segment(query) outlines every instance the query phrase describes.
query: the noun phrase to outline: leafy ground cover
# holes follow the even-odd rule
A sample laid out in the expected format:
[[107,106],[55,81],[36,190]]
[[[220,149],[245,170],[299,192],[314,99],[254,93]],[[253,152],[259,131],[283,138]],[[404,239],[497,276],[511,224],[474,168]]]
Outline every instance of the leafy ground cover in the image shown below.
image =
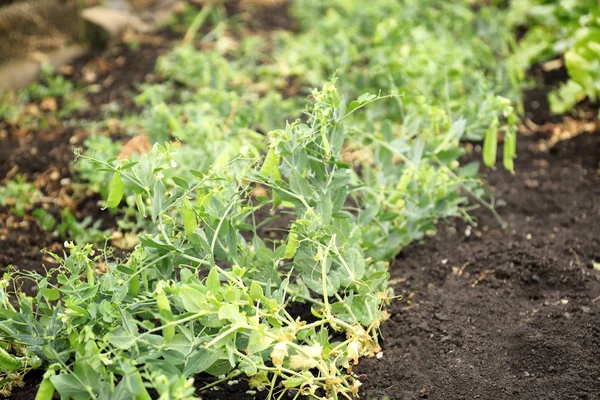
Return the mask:
[[546,61],[545,68],[550,71],[565,67],[570,78],[549,94],[550,107],[554,113],[564,113],[572,110],[576,104],[587,98],[595,102],[600,90],[600,76],[598,75],[600,58],[600,49],[598,45],[600,38],[600,10],[596,1],[579,0],[570,2],[533,1],[513,2],[513,16],[508,18],[516,24],[531,26],[521,40],[515,56],[526,66]]
[[[477,174],[479,157],[489,166],[496,164],[498,139],[507,178],[512,175],[524,72],[531,62],[513,54],[513,10],[456,3],[382,1],[368,7],[353,1],[333,2],[325,8],[317,1],[292,2],[293,31],[264,31],[245,13],[231,15],[231,8],[213,5],[200,10],[190,9],[171,26],[186,33],[171,46],[164,39],[146,47],[135,40],[125,52],[92,59],[81,72],[87,87],[49,74],[38,86],[18,95],[30,105],[5,108],[5,136],[31,140],[30,132],[51,130],[49,143],[59,136],[88,148],[72,169],[59,162],[76,182],[60,200],[66,211],[45,205],[62,174],[41,174],[31,183],[17,174],[24,165],[17,160],[3,165],[10,177],[4,190],[11,228],[33,224],[54,238],[53,253],[45,254],[45,268],[11,268],[4,279],[2,328],[10,354],[3,354],[6,392],[37,371],[45,371],[41,394],[56,390],[62,398],[184,398],[218,396],[229,389],[238,397],[278,398],[308,396],[323,398],[394,395],[399,391],[370,383],[361,389],[359,381],[379,381],[362,363],[384,370],[401,346],[388,340],[386,324],[390,303],[393,318],[403,314],[397,309],[421,300],[405,290],[401,266],[394,269],[396,294],[407,294],[408,301],[401,304],[389,286],[388,264],[405,246],[433,235],[440,221],[453,217],[470,218],[468,200],[485,206],[486,214],[477,213],[495,233],[504,224],[493,209],[494,196],[486,195]],[[585,322],[597,317],[586,301],[595,293],[593,253],[572,247],[582,274],[577,312]],[[57,116],[51,109],[73,90],[82,92],[93,107]],[[403,394],[459,396],[461,389],[449,394],[436,385],[408,379]],[[90,230],[86,209],[97,201],[113,212]],[[509,293],[517,291],[505,267],[488,293],[501,286]],[[146,61],[135,81],[121,75],[134,59]],[[113,232],[112,243],[127,250],[117,253],[102,243],[103,228]],[[487,276],[497,272],[476,269],[472,288],[485,286]],[[553,263],[545,276],[553,289],[556,272]],[[568,284],[549,297],[575,293]],[[458,225],[470,235],[485,235],[474,227]],[[514,231],[523,213],[506,220]],[[464,140],[483,140],[483,146],[459,144]],[[525,185],[531,190],[539,180],[528,176]],[[593,155],[582,170],[594,172]],[[72,126],[85,126],[87,132],[78,135]],[[461,277],[468,265],[463,264],[454,274]],[[582,381],[595,377],[593,365]],[[39,196],[23,196],[37,186]],[[15,396],[28,396],[15,388]]]

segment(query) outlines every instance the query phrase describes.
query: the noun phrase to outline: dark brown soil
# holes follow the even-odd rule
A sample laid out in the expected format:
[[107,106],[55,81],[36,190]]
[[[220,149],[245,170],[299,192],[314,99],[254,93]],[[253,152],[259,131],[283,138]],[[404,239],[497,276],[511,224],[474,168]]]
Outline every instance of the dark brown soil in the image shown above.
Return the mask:
[[73,79],[85,85],[85,77],[96,77],[91,84],[97,84],[100,90],[88,94],[87,99],[91,106],[77,116],[85,119],[98,120],[103,117],[103,108],[109,104],[117,104],[120,115],[132,114],[137,108],[133,100],[135,94],[139,93],[138,86],[142,83],[156,79],[153,73],[157,58],[167,52],[171,45],[169,41],[162,40],[162,35],[155,35],[155,43],[149,44],[143,44],[134,50],[124,43],[105,52],[95,51],[81,58],[73,64]]
[[492,216],[483,210],[474,213],[480,224],[467,235],[467,227],[460,223],[445,227],[424,246],[412,246],[403,251],[392,266],[392,279],[396,281],[396,293],[404,296],[407,300],[395,303],[390,311],[391,318],[383,327],[383,358],[364,360],[356,371],[363,376],[363,398],[418,399],[598,399],[600,394],[600,271],[592,270],[593,263],[600,260],[600,134],[587,134],[559,144],[549,154],[534,151],[535,138],[521,138],[517,174],[513,176],[503,171],[491,172],[489,183],[499,202],[507,205],[497,209],[509,225],[503,232]]
[[[52,200],[33,206],[42,207],[57,218],[64,207],[69,207],[74,215],[81,220],[87,216],[103,221],[103,228],[115,227],[114,219],[98,206],[98,196],[73,192],[70,183],[73,177],[71,166],[74,159],[74,148],[81,145],[90,133],[77,122],[73,128],[73,121],[54,121],[50,127],[37,130],[9,124],[5,121],[0,121],[0,131],[2,135],[0,151],[0,183],[17,175],[21,175],[29,182],[35,183],[36,188],[47,198]],[[135,51],[125,45],[117,47],[105,53],[91,53],[75,61],[73,65],[73,72],[69,77],[79,86],[97,84],[98,90],[88,93],[87,98],[90,107],[76,115],[76,119],[99,120],[103,118],[103,106],[115,101],[123,114],[132,112],[135,108],[132,98],[137,85],[145,81],[154,67],[156,58],[164,52],[165,44],[160,42],[154,45],[143,45]],[[51,258],[44,255],[40,250],[45,249],[61,253],[63,239],[51,232],[43,231],[32,216],[19,217],[14,215],[8,207],[0,207],[0,274],[4,273],[9,265],[24,269],[44,272],[44,266],[53,267]],[[31,293],[36,289],[25,282],[24,291]],[[94,76],[93,82],[88,81],[90,76]]]

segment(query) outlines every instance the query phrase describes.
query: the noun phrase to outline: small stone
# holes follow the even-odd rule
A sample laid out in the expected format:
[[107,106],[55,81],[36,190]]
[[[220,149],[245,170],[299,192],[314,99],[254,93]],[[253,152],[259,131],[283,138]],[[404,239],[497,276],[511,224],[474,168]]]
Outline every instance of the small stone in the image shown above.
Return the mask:
[[83,80],[87,83],[94,83],[97,79],[97,74],[93,71],[89,69],[84,69],[83,74]]
[[57,103],[55,98],[53,97],[47,97],[41,100],[40,107],[43,111],[54,112],[57,110]]
[[541,168],[545,169],[549,167],[549,162],[547,160],[541,159],[537,161],[538,166]]
[[59,68],[59,72],[64,75],[72,75],[74,71],[74,69],[72,65],[64,65]]
[[526,179],[525,182],[525,186],[530,189],[533,189],[538,188],[540,184],[538,180],[534,179]]

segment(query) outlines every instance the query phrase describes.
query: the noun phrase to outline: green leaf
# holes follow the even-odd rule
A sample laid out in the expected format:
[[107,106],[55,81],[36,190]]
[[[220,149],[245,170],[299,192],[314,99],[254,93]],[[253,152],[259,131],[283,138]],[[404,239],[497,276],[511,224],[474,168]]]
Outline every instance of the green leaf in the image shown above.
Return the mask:
[[273,343],[273,339],[272,339],[265,335],[266,325],[261,324],[258,331],[253,331],[250,335],[248,343],[248,349],[247,347],[249,353],[256,353],[261,352],[269,347]]
[[139,237],[140,242],[144,246],[148,248],[151,248],[166,251],[173,251],[177,249],[174,246],[164,243],[158,239],[143,235]]
[[195,375],[203,372],[210,368],[221,356],[221,352],[217,351],[213,349],[205,349],[199,348],[187,359],[184,366],[183,375],[187,377]]
[[55,301],[59,299],[60,298],[60,294],[58,290],[56,289],[50,288],[52,289],[46,289],[44,292],[44,298],[49,301]]
[[124,350],[126,350],[134,346],[136,341],[136,337],[131,335],[124,327],[119,327],[115,330],[107,334],[104,339],[117,348]]
[[210,251],[210,245],[207,238],[206,234],[203,229],[198,227],[193,232],[195,239],[200,246],[202,246],[202,249],[206,251]]
[[217,269],[213,267],[210,271],[207,277],[205,286],[208,290],[214,294],[215,294],[219,291],[220,287],[220,282],[219,273]]
[[179,292],[179,296],[182,300],[184,304],[186,311],[196,313],[207,310],[207,303],[205,294],[194,288],[190,286],[186,285],[180,288]]
[[204,173],[198,170],[192,169],[188,171],[193,175],[201,179],[204,179],[205,175]]
[[171,177],[176,185],[181,187],[186,190],[189,189],[189,185],[187,181],[185,179],[175,176]]
[[459,176],[465,178],[471,178],[476,176],[479,170],[479,162],[471,162],[461,167],[458,172]]
[[225,319],[237,325],[246,325],[247,318],[239,311],[239,307],[234,304],[226,304],[219,308],[218,315],[219,319]]
[[252,363],[244,359],[238,364],[238,369],[243,372],[246,376],[251,377],[255,376],[258,373],[257,364]]
[[253,281],[250,286],[249,293],[250,296],[253,301],[257,301],[260,300],[264,297],[264,293],[262,288],[260,284],[255,281]]
[[73,375],[61,374],[50,377],[50,379],[56,390],[60,394],[61,398],[66,399],[82,400],[90,398],[85,389]]
[[205,370],[205,372],[214,376],[224,375],[225,374],[232,370],[233,367],[231,365],[228,359],[229,358],[220,358],[216,361]]
[[152,213],[151,215],[154,222],[157,220],[158,216],[164,209],[163,205],[166,199],[166,193],[167,191],[165,185],[161,181],[157,181],[154,187],[154,193],[152,203]]
[[379,210],[379,208],[375,205],[369,205],[359,214],[358,223],[361,225],[366,225],[370,223],[377,214]]
[[295,194],[298,194],[307,199],[311,198],[313,191],[308,181],[304,178],[301,175],[296,169],[291,171],[290,178],[290,187]]

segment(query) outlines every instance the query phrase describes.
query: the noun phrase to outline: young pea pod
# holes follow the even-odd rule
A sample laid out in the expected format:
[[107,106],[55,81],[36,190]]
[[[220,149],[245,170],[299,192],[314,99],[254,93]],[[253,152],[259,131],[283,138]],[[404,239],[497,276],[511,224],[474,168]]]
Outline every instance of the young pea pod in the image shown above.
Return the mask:
[[113,208],[117,207],[120,203],[122,199],[124,192],[124,184],[121,177],[121,173],[115,173],[112,178],[109,187],[109,193],[106,206],[108,208]]
[[187,199],[185,199],[182,206],[181,211],[185,231],[188,238],[193,238],[194,231],[198,228],[198,224],[195,211],[189,203]]
[[54,397],[55,388],[50,378],[55,374],[53,370],[48,370],[45,375],[39,387],[36,395],[35,400],[50,400]]
[[292,259],[294,256],[298,248],[299,244],[297,229],[296,225],[294,225],[290,230],[287,243],[284,254],[284,259]]
[[496,159],[497,149],[497,135],[499,121],[496,118],[489,128],[487,132],[484,140],[483,155],[483,160],[485,165],[489,167],[493,167],[495,163]]
[[93,286],[95,283],[95,271],[94,273],[93,268],[91,265],[87,265],[86,268],[86,277],[88,284]]
[[131,277],[129,281],[128,288],[128,294],[132,296],[136,296],[139,294],[140,286],[140,280],[138,276],[136,275],[131,276]]
[[[156,292],[156,300],[159,313],[160,314],[162,323],[166,325],[173,320],[173,316],[168,298],[164,291],[163,286],[158,286]],[[172,340],[175,335],[175,326],[163,326],[163,336],[166,342]]]
[[279,167],[281,161],[280,156],[277,155],[274,148],[270,148],[266,156],[262,167],[261,168],[260,173],[270,177],[276,180],[281,178]]
[[135,194],[135,197],[134,197],[137,208],[140,214],[144,217],[146,217],[146,207],[144,203],[144,200],[141,194]]
[[0,370],[9,371],[14,371],[18,370],[24,366],[22,362],[10,354],[0,346]]
[[[279,169],[279,165],[281,161],[281,156],[277,155],[274,148],[270,148],[266,156],[263,164],[261,168],[260,173],[269,177],[275,180],[281,179],[281,174]],[[272,190],[272,193],[274,206],[281,204],[281,200],[275,191]]]
[[138,384],[140,388],[140,393],[135,396],[135,400],[152,400],[146,388],[143,383],[141,376],[138,371],[137,373],[136,371],[136,379]]
[[516,132],[507,132],[505,136],[504,142],[503,161],[504,168],[510,172],[514,172],[514,159],[516,152]]

